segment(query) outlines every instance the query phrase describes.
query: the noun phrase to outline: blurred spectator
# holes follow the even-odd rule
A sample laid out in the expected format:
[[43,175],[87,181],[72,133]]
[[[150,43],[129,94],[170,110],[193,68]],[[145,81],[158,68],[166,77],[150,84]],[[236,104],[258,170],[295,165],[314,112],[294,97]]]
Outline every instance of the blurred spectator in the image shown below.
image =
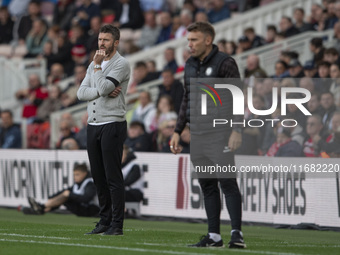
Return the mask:
[[234,41],[227,41],[226,44],[226,53],[230,55],[232,55],[236,54],[237,45],[236,44]]
[[47,69],[49,72],[53,63],[54,65],[55,54],[53,52],[53,42],[51,40],[47,40],[44,45],[43,48],[43,52],[36,57],[39,59],[46,59],[47,63]]
[[209,22],[213,24],[214,23],[230,18],[230,12],[227,3],[224,1],[226,0],[212,0],[209,2],[210,4],[208,12],[208,16]]
[[186,36],[187,32],[186,28],[192,23],[194,19],[193,15],[191,11],[187,9],[182,9],[181,13],[180,14],[180,19],[181,25],[177,30],[175,33],[175,37],[176,39],[181,38]]
[[88,32],[88,37],[86,45],[87,52],[95,52],[98,48],[98,41],[99,31],[102,25],[100,16],[94,16],[96,17],[92,17],[90,21],[90,29]]
[[71,56],[74,64],[77,65],[85,65],[89,59],[87,53],[86,54],[86,49],[84,45],[76,45],[72,47],[71,52]]
[[194,22],[208,22],[208,17],[206,13],[202,11],[200,11],[196,13],[194,18]]
[[183,61],[183,65],[182,65],[177,68],[176,73],[179,73],[184,71],[186,61],[190,58],[190,49],[188,48],[184,48],[186,49],[183,49],[182,55]]
[[79,146],[79,149],[86,149],[87,147],[87,123],[88,115],[87,110],[82,116],[81,118],[82,126],[78,133],[76,133],[75,138]]
[[334,11],[334,15],[332,12],[331,15],[326,21],[325,28],[328,29],[332,29],[334,27],[335,23],[339,21],[340,17],[340,4],[338,1],[337,3],[333,3],[329,4],[335,9],[331,9],[329,10]]
[[323,60],[324,53],[325,49],[323,46],[323,42],[322,38],[312,38],[310,42],[310,51],[311,51],[313,55],[313,59],[314,65],[316,65],[321,61]]
[[159,76],[158,73],[149,73],[145,62],[143,61],[138,61],[135,65],[134,70],[133,68],[132,80],[130,84],[129,83],[128,94],[133,93],[137,91],[137,86],[144,83],[157,79],[158,79]]
[[222,52],[226,53],[226,45],[227,41],[225,39],[221,39],[217,41],[217,46],[219,51]]
[[73,25],[71,28],[71,29],[68,34],[69,34],[69,40],[73,46],[80,45],[85,46],[87,41],[87,38],[83,28],[79,25]]
[[323,8],[318,4],[312,4],[311,11],[311,15],[309,19],[309,24],[310,22],[314,30],[319,30],[320,26],[323,30],[324,25],[323,22]]
[[[260,145],[259,155],[266,155],[270,147],[275,143],[276,139],[276,135],[277,129],[279,125],[279,122],[275,122],[274,124],[267,122],[266,121],[264,128],[264,135],[263,137],[261,147]],[[281,109],[279,105],[276,109],[270,116],[271,119],[280,119],[280,115]],[[269,156],[274,156],[272,155],[267,155]]]
[[128,131],[128,135],[125,144],[129,147],[134,151],[145,151],[143,152],[151,151],[151,140],[149,136],[145,131],[145,127],[144,126],[141,122],[137,121],[132,121],[129,126]]
[[339,64],[339,53],[336,48],[332,47],[330,48],[325,49],[323,57],[323,61],[329,62],[331,64],[335,64],[333,63]]
[[64,112],[61,116],[59,122],[65,121],[64,120],[69,122],[71,126],[71,130],[73,133],[77,133],[79,132],[79,128],[75,123],[74,119],[71,113],[69,112]]
[[75,134],[77,134],[73,131],[72,130],[72,123],[68,120],[61,120],[59,126],[59,130],[61,135],[56,145],[57,150],[58,149],[61,149],[61,144],[62,146],[63,141],[69,138],[71,138],[75,139]]
[[243,36],[241,36],[238,41],[239,43],[237,48],[236,53],[239,54],[251,49],[251,41],[247,38],[249,37]]
[[266,42],[264,38],[256,34],[254,29],[253,27],[249,27],[244,30],[244,34],[249,40],[251,44],[251,47],[252,49],[255,48],[262,46],[266,44]]
[[61,144],[61,148],[59,149],[66,150],[77,150],[81,149],[79,147],[78,141],[77,143],[76,139],[72,138],[68,138],[64,140],[63,140]]
[[177,114],[174,110],[174,106],[172,100],[172,98],[168,95],[161,95],[157,102],[157,110],[154,116],[153,115],[152,121],[149,128],[148,126],[148,129],[152,132],[157,130],[159,125],[165,120],[175,119],[177,118]]
[[298,29],[300,33],[303,32],[305,32],[313,29],[311,24],[305,22],[305,12],[303,8],[295,8],[294,11],[294,18],[295,22],[294,26]]
[[331,64],[328,62],[324,61],[320,61],[317,66],[318,68],[318,76],[321,78],[316,80],[315,88],[318,92],[322,93],[324,92],[328,92],[330,88],[332,81],[330,78],[330,68]]
[[158,15],[160,15],[159,19],[160,19],[161,30],[158,38],[156,44],[161,43],[169,40],[170,38],[171,40],[172,22],[172,18],[170,13],[168,12],[163,12]]
[[274,25],[268,25],[267,28],[265,41],[267,42],[265,43],[273,43],[275,39],[277,32],[276,26]]
[[319,78],[318,71],[314,64],[312,60],[309,60],[308,62],[307,60],[303,68],[304,75],[307,77],[314,78]]
[[[197,13],[201,11],[200,10],[195,4],[193,0],[184,0],[182,7],[182,9],[187,9],[194,15],[192,16],[196,16]],[[207,19],[206,21],[208,21]]]
[[161,27],[157,25],[156,20],[156,15],[155,11],[151,10],[144,13],[145,24],[142,28],[141,33],[141,37],[137,40],[136,45],[141,49],[149,48],[155,44],[159,36],[160,31]]
[[32,28],[28,34],[26,38],[26,43],[27,53],[24,58],[33,58],[43,53],[44,43],[48,40],[47,33],[47,27],[44,21],[40,19],[37,19],[33,21]]
[[307,102],[307,108],[309,112],[313,115],[318,115],[322,116],[323,111],[320,104],[320,94],[316,93],[312,93],[311,95],[311,99]]
[[22,117],[26,118],[35,117],[38,107],[43,101],[45,99],[48,97],[48,92],[46,88],[42,86],[39,76],[36,74],[31,74],[29,77],[29,87],[26,89],[21,89],[16,92],[16,98],[23,101],[24,106],[23,109]]
[[53,85],[59,82],[66,77],[66,74],[64,72],[64,68],[60,63],[56,63],[51,66],[50,72],[47,77],[47,84],[49,85]]
[[337,107],[340,107],[340,69],[339,65],[335,64],[332,64],[330,68],[330,75],[332,79],[332,83],[330,89],[330,91],[334,96],[335,103]]
[[176,124],[176,118],[173,119],[165,120],[160,123],[158,128],[157,137],[157,150],[158,152],[162,152],[171,153],[169,144],[171,137],[174,133],[175,128]]
[[320,116],[318,115],[313,115],[309,117],[308,117],[307,121],[306,132],[308,136],[306,140],[303,145],[303,151],[305,156],[308,157],[319,157],[319,152],[316,147],[316,145],[314,141],[314,137],[317,136],[321,136],[321,132],[323,128],[322,120]]
[[312,94],[315,90],[315,86],[312,78],[308,77],[304,77],[299,80],[299,87],[302,88],[306,89],[310,91]]
[[174,108],[176,113],[178,114],[182,101],[183,94],[184,92],[183,85],[179,80],[175,79],[173,72],[169,69],[165,69],[162,73],[163,83],[159,87],[159,94],[158,98],[163,95],[170,95],[174,104]]
[[288,66],[289,64],[290,63],[292,59],[297,59],[299,58],[299,54],[297,52],[293,51],[282,51],[280,54],[280,60],[284,61]]
[[130,148],[126,145],[123,146],[122,161],[122,172],[124,180],[125,190],[125,202],[139,202],[143,200],[143,190],[144,186],[143,171],[135,161],[136,156]]
[[175,58],[175,49],[170,47],[164,51],[164,58],[166,62],[165,67],[164,65],[163,70],[168,69],[172,70],[173,73],[176,73],[178,66],[178,65]]
[[117,4],[117,5],[114,22],[113,25],[120,28],[124,28],[137,29],[141,28],[144,24],[144,19],[143,12],[141,8],[139,0],[119,0]]
[[62,105],[60,100],[61,90],[60,92],[60,87],[58,85],[48,86],[48,98],[46,98],[38,108],[36,117],[40,120],[45,121],[49,121],[50,114],[61,109]]
[[320,102],[321,108],[323,112],[322,117],[323,115],[322,120],[323,124],[326,129],[331,129],[331,119],[333,115],[336,110],[336,106],[334,101],[334,97],[332,93],[330,92],[325,92],[321,94]]
[[59,25],[62,30],[67,31],[70,29],[72,19],[74,16],[75,9],[75,5],[73,1],[71,0],[58,0],[57,4],[56,4],[54,9],[53,16],[52,24],[55,25]]
[[[294,104],[287,104],[287,117],[296,121],[304,130],[306,126],[306,115]],[[287,95],[287,98],[292,99],[297,99],[301,98],[301,94],[298,94],[292,93]]]
[[24,44],[27,36],[31,30],[33,25],[33,21],[37,19],[41,19],[40,1],[37,1],[33,0],[29,3],[28,8],[28,14],[24,16],[20,19],[18,30],[18,36],[20,44]]
[[[180,15],[176,15],[172,17],[172,24],[171,28],[170,39],[172,39],[176,38],[176,33],[179,28],[180,28],[182,23],[181,22],[181,17]],[[186,30],[183,31],[186,33]]]
[[335,111],[337,112],[334,112],[331,123],[331,127],[326,135],[321,138],[320,136],[315,136],[314,141],[317,145],[318,148],[320,152],[327,150],[327,147],[331,144],[336,141],[339,143],[340,141],[340,113],[339,111]]
[[8,11],[7,7],[1,6],[0,9],[0,44],[8,44],[12,41],[13,37],[13,29],[14,23],[11,18]]
[[297,142],[291,139],[291,135],[289,130],[281,127],[277,130],[276,141],[269,150],[267,154],[267,156],[283,157],[298,157],[302,156],[302,149],[301,145]]
[[340,23],[338,20],[337,24],[336,22],[333,29],[334,33],[334,41],[335,45],[333,46],[338,50],[336,51],[340,52]]
[[301,32],[293,25],[291,18],[287,17],[288,16],[283,16],[280,21],[279,25],[280,29],[280,32],[287,38],[295,35]]
[[14,123],[13,119],[13,115],[11,111],[9,110],[2,110],[0,114],[1,118],[0,133],[0,148],[5,149],[16,148],[20,148],[22,147],[22,143],[21,130],[19,125]]
[[77,91],[86,75],[86,70],[87,70],[86,66],[82,65],[77,65],[74,69],[74,80],[68,84],[66,88],[62,91],[61,98],[60,100],[63,108],[69,107],[77,104],[80,102],[77,97]]
[[81,0],[81,5],[77,8],[75,9],[74,14],[72,21],[73,24],[77,24],[81,26],[86,33],[90,28],[90,21],[93,17],[101,15],[99,6],[96,4],[91,1],[93,0]]
[[293,59],[289,62],[288,67],[289,65],[289,76],[293,78],[300,78],[304,77],[304,71],[302,66],[298,59]]
[[275,64],[275,75],[274,73],[273,78],[284,78],[289,76],[288,65],[283,61],[282,60],[278,60]]
[[245,72],[245,78],[249,78],[249,77],[253,76],[257,78],[266,78],[267,76],[266,72],[262,69],[259,62],[259,58],[257,55],[253,54],[252,54],[247,57],[247,60]]
[[[235,151],[236,154],[243,155],[258,155],[258,150],[259,150],[263,140],[264,130],[265,132],[265,127],[264,125],[261,127],[251,127],[247,126],[243,128],[242,137],[242,143],[240,147]],[[263,97],[260,96],[255,94],[252,98],[253,107],[258,110],[264,110],[264,101]],[[262,116],[256,115],[252,113],[248,113],[245,117],[246,122],[251,119],[258,119],[263,121],[263,123],[267,116]],[[249,111],[248,106],[247,107],[247,111]]]
[[139,104],[133,113],[132,120],[133,121],[138,121],[144,124],[145,130],[147,133],[151,133],[151,131],[149,128],[151,124],[154,114],[155,116],[155,110],[156,112],[155,106],[152,102],[150,93],[146,91],[142,91],[139,96]]
[[150,59],[152,60],[147,60],[146,63],[148,72],[152,74],[155,77],[159,76],[157,77],[159,77],[161,73],[160,71],[157,71],[156,63],[155,60]]

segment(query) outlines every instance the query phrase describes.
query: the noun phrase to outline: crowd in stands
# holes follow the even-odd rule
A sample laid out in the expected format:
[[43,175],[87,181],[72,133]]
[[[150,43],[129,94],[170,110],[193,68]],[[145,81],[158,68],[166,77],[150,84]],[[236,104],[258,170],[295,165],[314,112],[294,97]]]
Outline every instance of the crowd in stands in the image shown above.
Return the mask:
[[[43,58],[47,60],[48,71],[47,84],[41,84],[39,77],[33,73],[29,78],[29,88],[18,91],[15,96],[24,103],[23,117],[31,124],[32,134],[28,148],[49,148],[48,142],[49,136],[47,123],[43,128],[41,124],[47,122],[51,113],[81,103],[77,100],[76,92],[86,73],[86,68],[97,48],[97,37],[102,24],[111,23],[122,29],[132,29],[137,36],[125,39],[119,50],[125,56],[169,40],[185,36],[187,25],[194,21],[208,21],[213,24],[231,17],[234,11],[248,9],[271,1],[235,1],[213,0],[202,1],[184,0],[182,6],[176,6],[173,1],[123,0],[109,1],[73,0],[45,1],[20,1],[21,5],[28,5],[28,14],[13,7],[19,4],[17,0],[3,1],[0,10],[0,43],[9,44],[16,40],[18,45],[26,45],[27,53],[24,57]],[[279,108],[269,116],[254,116],[246,105],[246,120],[257,118],[294,119],[298,121],[298,126],[288,128],[281,125],[279,120],[271,127],[268,122],[260,128],[245,127],[243,131],[243,143],[236,153],[248,155],[321,157],[322,156],[339,156],[340,140],[340,58],[340,4],[334,0],[323,0],[322,5],[312,4],[308,18],[303,8],[296,8],[291,17],[283,16],[278,25],[269,24],[265,35],[257,34],[253,27],[246,28],[238,40],[222,39],[216,42],[220,51],[234,55],[308,31],[320,31],[333,29],[335,45],[329,48],[323,47],[323,38],[313,38],[310,42],[310,60],[301,64],[298,52],[283,51],[275,65],[275,73],[268,73],[256,55],[249,55],[244,75],[244,88],[253,87],[253,104],[256,109],[269,109],[272,104],[272,87],[302,87],[310,90],[313,98],[305,105],[313,116],[305,116],[295,105],[287,105],[287,116],[282,116]],[[159,69],[153,60],[140,61],[135,64],[130,82],[128,93],[137,92],[137,87],[146,82],[161,78],[162,84],[159,88],[159,93],[154,104],[149,92],[142,91],[130,115],[127,145],[135,151],[147,151],[170,152],[168,143],[174,131],[183,92],[183,86],[180,80],[175,79],[174,74],[183,71],[184,67],[179,65],[175,57],[175,49],[167,48],[164,53],[165,65]],[[76,146],[81,149],[86,148],[86,115],[82,127],[77,127],[70,114],[59,121],[60,139],[54,147],[67,149]],[[0,147],[5,148],[8,127],[19,128],[6,120],[12,115],[4,110],[1,115],[2,125],[0,132]],[[189,152],[190,134],[187,127],[181,137],[181,144],[184,152]],[[59,88],[59,82],[68,76],[74,76],[73,81],[64,89]],[[53,6],[51,14],[45,9],[47,1]],[[188,50],[183,50],[183,62],[190,56]],[[47,132],[43,138],[36,134]],[[290,95],[293,99],[298,95]]]

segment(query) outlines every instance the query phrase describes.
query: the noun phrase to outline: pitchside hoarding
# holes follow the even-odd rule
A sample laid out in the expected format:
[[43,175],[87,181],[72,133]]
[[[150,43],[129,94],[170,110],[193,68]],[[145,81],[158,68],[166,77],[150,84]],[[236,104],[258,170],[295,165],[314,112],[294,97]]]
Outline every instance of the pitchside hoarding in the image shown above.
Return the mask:
[[[280,224],[314,223],[323,226],[340,227],[340,189],[339,160],[335,159],[309,158],[279,158],[247,156],[236,156],[236,163],[238,171],[238,181],[242,196],[244,221]],[[0,150],[0,206],[15,207],[19,205],[28,205],[27,196],[34,196],[39,201],[44,201],[50,195],[72,184],[73,180],[72,170],[75,163],[88,162],[86,151],[55,151],[33,150]],[[191,171],[194,171],[188,154],[177,155],[158,153],[137,153],[137,162],[144,171],[145,187],[144,194],[145,200],[141,207],[142,215],[205,219],[204,200],[197,179],[192,178]],[[221,217],[224,221],[229,219],[224,202]],[[317,176],[315,171],[323,171]],[[257,171],[261,167],[261,174]]]

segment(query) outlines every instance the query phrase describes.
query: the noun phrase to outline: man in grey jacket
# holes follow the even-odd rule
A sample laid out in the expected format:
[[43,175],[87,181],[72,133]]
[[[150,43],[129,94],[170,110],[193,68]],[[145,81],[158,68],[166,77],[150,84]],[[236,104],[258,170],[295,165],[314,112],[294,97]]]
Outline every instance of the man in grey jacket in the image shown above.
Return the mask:
[[87,149],[91,168],[92,176],[97,189],[100,209],[100,220],[92,231],[87,234],[123,235],[124,207],[124,182],[121,167],[123,144],[126,138],[127,128],[125,117],[126,110],[125,103],[125,97],[130,76],[130,67],[128,61],[117,52],[120,37],[120,33],[119,29],[111,25],[104,25],[100,31],[98,39],[98,48],[92,62],[87,69],[87,73],[77,93],[79,100],[88,101]]

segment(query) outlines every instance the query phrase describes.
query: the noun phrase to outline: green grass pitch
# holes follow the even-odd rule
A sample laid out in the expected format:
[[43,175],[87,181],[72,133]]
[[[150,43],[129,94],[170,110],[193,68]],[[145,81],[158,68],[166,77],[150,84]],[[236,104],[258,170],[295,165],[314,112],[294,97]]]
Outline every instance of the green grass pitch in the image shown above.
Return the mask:
[[[214,254],[271,254],[275,255],[302,254],[340,254],[340,232],[323,231],[276,229],[271,227],[249,226],[244,226],[243,231],[248,249],[237,250],[225,248],[190,248],[185,245],[197,242],[200,236],[206,233],[207,229],[206,224],[162,221],[125,220],[124,236],[89,236],[84,234],[92,229],[97,218],[81,218],[73,215],[49,214],[41,216],[25,215],[13,209],[0,209],[0,255],[15,255],[19,254],[30,255],[59,255],[74,254],[81,255],[86,254],[93,255],[98,254],[102,255],[111,254],[171,254],[175,255]],[[222,236],[225,243],[229,241],[230,226],[222,225]]]

